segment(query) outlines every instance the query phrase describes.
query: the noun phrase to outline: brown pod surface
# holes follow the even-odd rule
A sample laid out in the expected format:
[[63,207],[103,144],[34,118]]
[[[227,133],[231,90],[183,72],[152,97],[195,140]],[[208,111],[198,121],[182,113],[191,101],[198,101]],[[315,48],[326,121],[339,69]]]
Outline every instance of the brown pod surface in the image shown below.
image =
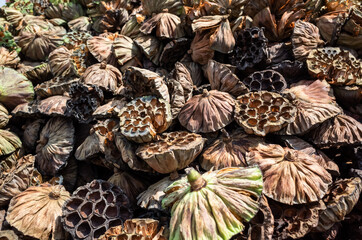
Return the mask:
[[[62,234],[63,229],[59,229],[60,217],[62,213],[62,206],[70,196],[69,194],[62,185],[58,185],[54,186],[49,184],[41,184],[43,185],[30,187],[12,199],[9,206],[6,218],[10,225],[14,227],[25,235],[33,237],[42,240],[48,240],[51,235],[54,239],[61,238],[65,238],[64,233]],[[23,209],[27,209],[25,214]]]
[[309,155],[301,151],[295,150],[288,148],[284,148],[278,145],[272,144],[259,144],[259,145],[246,154],[246,160],[249,165],[255,164],[259,165],[263,173],[264,184],[263,193],[274,200],[282,203],[291,205],[308,203],[318,201],[326,194],[328,187],[332,182],[332,178],[325,168],[320,165],[316,159]]
[[168,128],[171,123],[172,119],[169,103],[162,99],[157,98],[152,96],[146,96],[137,98],[126,104],[122,109],[119,115],[120,119],[120,128],[123,135],[129,139],[138,143],[148,142],[152,141],[155,137],[157,133],[162,133]]
[[261,91],[278,92],[282,92],[287,87],[287,83],[284,78],[279,72],[272,70],[262,70],[264,71],[259,71],[255,72],[246,78],[242,81],[249,89],[251,91]]
[[265,91],[261,91],[259,92],[253,92],[239,96],[236,100],[235,117],[236,122],[249,134],[254,134],[260,136],[264,136],[268,133],[277,131],[283,128],[287,124],[294,121],[297,109],[285,98],[279,94]]
[[178,118],[182,126],[183,126],[188,130],[196,133],[200,132],[204,133],[213,132],[218,130],[224,127],[233,121],[234,106],[235,104],[234,99],[229,93],[222,92],[215,90],[211,90],[209,93],[205,88],[203,93],[199,95],[194,96],[189,100],[186,103],[179,113]]
[[110,227],[116,226],[122,224],[127,219],[131,218],[132,214],[128,197],[124,193],[120,188],[108,182],[101,180],[94,180],[91,182],[78,188],[73,194],[64,204],[62,210],[62,222],[65,230],[71,234],[73,238],[80,239],[96,239],[106,232]]
[[159,136],[156,142],[152,142],[139,147],[136,151],[136,155],[137,155],[141,158],[156,171],[164,174],[173,172],[184,168],[190,164],[201,152],[203,148],[205,140],[201,135],[184,131],[175,132],[165,133]]

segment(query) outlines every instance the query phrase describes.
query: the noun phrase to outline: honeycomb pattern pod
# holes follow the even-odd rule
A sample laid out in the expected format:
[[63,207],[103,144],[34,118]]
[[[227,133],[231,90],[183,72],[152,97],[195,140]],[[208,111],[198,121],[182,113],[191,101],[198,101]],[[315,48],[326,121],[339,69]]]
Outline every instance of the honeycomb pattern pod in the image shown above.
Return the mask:
[[237,33],[236,46],[230,58],[232,64],[236,66],[239,70],[244,71],[244,70],[256,67],[257,65],[264,64],[266,60],[266,52],[268,40],[264,35],[264,30],[257,27],[253,27],[251,28],[243,29]]
[[362,62],[354,57],[349,51],[341,49],[337,47],[327,47],[325,48],[319,48],[314,50],[310,52],[307,58],[307,64],[309,72],[312,76],[322,80],[323,79],[327,80],[329,84],[336,85],[351,85],[353,84],[362,85]]
[[152,141],[155,137],[157,133],[162,133],[170,126],[172,119],[170,104],[164,100],[151,96],[146,96],[137,98],[128,103],[121,111],[119,115],[120,117],[120,123],[121,133],[128,139],[140,143],[148,142]]
[[276,71],[272,70],[265,70],[263,71],[259,71],[255,72],[243,80],[243,83],[248,87],[250,91],[261,91],[280,92],[286,89],[287,85],[287,83],[282,75]]
[[283,128],[288,123],[292,122],[295,118],[297,109],[287,99],[282,97],[280,94],[264,91],[257,92],[252,92],[238,97],[236,101],[235,115],[235,119],[238,124],[243,127],[246,133],[260,136],[264,136],[268,133],[277,131]]
[[101,236],[98,240],[153,240],[164,240],[168,239],[163,235],[164,226],[160,227],[159,223],[157,220],[146,218],[137,218],[126,220],[125,224],[110,228],[105,234]]
[[105,233],[107,229],[122,224],[127,219],[132,218],[132,212],[130,209],[129,199],[120,188],[108,182],[101,180],[93,180],[92,182],[80,187],[75,191],[70,199],[65,202],[62,209],[62,222],[65,230],[71,234],[74,239],[82,239],[87,240],[96,239]]

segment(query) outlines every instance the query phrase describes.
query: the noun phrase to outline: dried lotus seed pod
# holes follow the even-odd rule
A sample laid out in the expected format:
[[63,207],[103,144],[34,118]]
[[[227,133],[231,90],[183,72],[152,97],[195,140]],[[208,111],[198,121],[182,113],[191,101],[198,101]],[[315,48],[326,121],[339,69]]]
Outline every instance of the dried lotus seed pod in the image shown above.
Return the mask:
[[98,86],[100,88],[104,91],[113,93],[114,94],[116,93],[119,87],[123,85],[122,77],[122,73],[115,67],[104,62],[96,64],[95,64],[87,68],[80,80],[82,83],[92,85]]
[[310,52],[307,58],[307,63],[309,72],[312,76],[322,80],[323,79],[327,80],[327,82],[333,85],[351,85],[353,84],[362,85],[362,62],[354,57],[349,51],[341,49],[337,47],[327,47],[325,48],[319,48],[314,50]]
[[73,194],[64,204],[62,209],[63,213],[61,219],[65,230],[71,234],[74,239],[83,239],[87,240],[96,239],[105,233],[107,229],[122,224],[127,219],[132,218],[132,214],[128,197],[124,193],[120,188],[108,182],[101,180],[94,180],[91,182],[78,188]]
[[245,155],[249,148],[257,145],[263,142],[263,138],[257,137],[250,137],[250,135],[245,134],[240,131],[236,131],[229,135],[223,128],[223,135],[212,143],[206,147],[202,155],[200,162],[202,168],[208,171],[212,169],[216,170],[221,169],[227,167],[243,167],[247,166]]
[[75,137],[74,134],[75,130],[73,124],[73,122],[69,119],[61,117],[54,117],[49,120],[42,129],[38,143],[36,147],[36,161],[38,165],[41,172],[47,175],[55,176],[59,170],[67,164],[67,161],[73,149]]
[[251,149],[246,155],[246,160],[249,166],[250,165],[258,164],[263,172],[264,184],[263,193],[267,196],[276,201],[289,205],[309,203],[318,201],[323,198],[328,189],[328,187],[332,182],[332,177],[324,167],[320,165],[314,157],[304,152],[288,148],[284,148],[279,145],[271,144],[260,144],[256,147]]
[[136,150],[136,154],[141,158],[156,171],[163,174],[170,173],[175,171],[180,170],[188,166],[201,152],[203,148],[205,140],[201,135],[184,131],[165,133],[157,137],[157,141],[145,144],[141,146]]
[[362,180],[358,177],[347,179],[340,179],[333,183],[330,187],[327,193],[323,199],[326,205],[326,209],[319,216],[319,221],[318,226],[314,229],[317,231],[325,231],[332,227],[334,223],[342,221],[348,213],[350,213],[358,201],[362,188]]
[[67,110],[69,114],[73,116],[80,122],[89,123],[92,119],[92,115],[95,110],[99,107],[104,99],[103,91],[97,86],[93,85],[89,85],[83,84],[79,82],[75,82],[70,85],[69,90],[69,94],[71,98],[67,103]]
[[[65,239],[64,231],[61,227],[60,218],[62,211],[62,206],[70,196],[69,194],[62,185],[53,186],[49,184],[41,184],[43,185],[30,187],[12,199],[9,206],[6,218],[10,225],[14,227],[25,235],[42,240],[48,240],[51,236],[55,239]],[[27,214],[23,214],[24,209],[27,209]]]
[[169,92],[166,84],[164,78],[157,73],[153,72],[149,70],[136,67],[131,67],[126,70],[125,76],[125,80],[128,86],[130,86],[132,90],[131,90],[134,97],[139,97],[149,95],[158,96],[156,97],[161,98],[169,102],[170,100]]
[[1,230],[0,233],[0,239],[3,240],[18,240],[19,238],[13,230]]
[[253,92],[240,96],[236,99],[235,118],[236,122],[249,134],[254,134],[260,136],[264,136],[271,132],[275,132],[283,128],[288,123],[294,121],[297,109],[287,99],[276,93],[264,91]]
[[4,169],[2,165],[0,165],[0,206],[6,206],[12,198],[22,192],[30,186],[33,172],[34,168],[35,157],[31,155],[28,155],[16,160],[16,162],[13,166],[8,169]]
[[325,204],[321,201],[305,204],[300,204],[288,205],[284,204],[268,199],[269,205],[271,209],[272,213],[274,217],[274,231],[272,235],[272,239],[299,239],[301,238],[311,231],[314,227],[318,225],[318,217],[321,211],[325,210]]
[[208,91],[204,89],[202,94],[193,96],[192,98],[188,100],[179,113],[178,118],[182,126],[183,126],[188,130],[196,133],[200,132],[205,133],[214,132],[224,127],[233,121],[233,115],[235,102],[233,97],[228,93],[215,90]]
[[98,240],[115,240],[113,239],[122,240],[136,239],[145,240],[166,240],[167,238],[163,235],[164,227],[159,225],[159,222],[156,220],[148,218],[135,218],[126,220],[124,224],[108,229],[105,234],[101,236]]
[[157,133],[161,133],[165,131],[170,126],[172,119],[169,103],[162,99],[157,98],[152,96],[143,96],[145,97],[136,98],[124,106],[119,115],[120,119],[120,125],[121,133],[130,140],[140,143],[148,142],[152,141],[155,137]]
[[264,35],[264,30],[257,27],[254,27],[241,30],[237,33],[236,41],[236,45],[233,52],[230,57],[231,63],[236,66],[241,71],[247,70],[252,68],[256,68],[260,65],[264,65],[266,61],[266,52],[268,40]]
[[284,78],[281,74],[276,71],[272,70],[265,70],[261,71],[257,71],[252,74],[246,78],[242,81],[249,89],[251,91],[258,91],[281,92],[286,89],[287,85],[287,84]]

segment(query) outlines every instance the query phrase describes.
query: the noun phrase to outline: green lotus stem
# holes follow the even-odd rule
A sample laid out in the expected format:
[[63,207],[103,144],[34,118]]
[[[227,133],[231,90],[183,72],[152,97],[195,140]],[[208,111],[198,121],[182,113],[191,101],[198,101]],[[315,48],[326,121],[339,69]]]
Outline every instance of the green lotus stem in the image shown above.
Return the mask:
[[191,190],[193,191],[197,191],[201,189],[206,186],[207,182],[203,179],[200,173],[198,172],[193,168],[189,168],[185,169],[185,171],[187,173],[187,177],[188,181],[189,182],[191,186]]

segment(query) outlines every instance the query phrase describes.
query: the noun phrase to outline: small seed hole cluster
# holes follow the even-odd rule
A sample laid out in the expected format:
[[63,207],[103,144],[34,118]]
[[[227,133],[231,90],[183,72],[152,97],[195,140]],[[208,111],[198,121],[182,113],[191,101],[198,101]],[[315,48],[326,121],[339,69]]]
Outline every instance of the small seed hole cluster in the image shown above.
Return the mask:
[[262,90],[274,92],[280,92],[287,88],[287,84],[283,76],[279,73],[273,70],[265,70],[263,71],[259,71],[255,72],[243,80],[243,83],[248,87],[250,91],[262,91]]

